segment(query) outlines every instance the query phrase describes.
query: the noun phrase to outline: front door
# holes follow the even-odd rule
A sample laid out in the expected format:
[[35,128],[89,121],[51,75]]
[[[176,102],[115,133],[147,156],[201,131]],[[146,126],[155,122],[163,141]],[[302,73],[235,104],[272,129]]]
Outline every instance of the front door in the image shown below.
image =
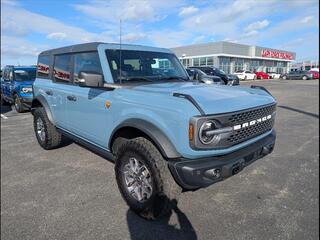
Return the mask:
[[110,123],[112,116],[109,109],[106,105],[106,101],[110,100],[110,96],[113,92],[106,89],[101,89],[78,86],[78,76],[81,71],[102,74],[101,66],[97,52],[87,52],[83,53],[76,53],[73,57],[73,84],[66,97],[67,101],[66,105],[66,109],[68,116],[68,129],[73,133],[101,147],[106,148],[108,123]]

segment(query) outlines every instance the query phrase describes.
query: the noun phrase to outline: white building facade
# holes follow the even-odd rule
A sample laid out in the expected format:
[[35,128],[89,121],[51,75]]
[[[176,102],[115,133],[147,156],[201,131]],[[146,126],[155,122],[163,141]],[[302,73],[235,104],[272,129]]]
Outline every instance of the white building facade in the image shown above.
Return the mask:
[[287,73],[290,69],[290,63],[295,60],[296,54],[292,52],[256,46],[253,46],[221,41],[223,42],[214,42],[203,44],[197,44],[173,48],[171,49],[177,56],[185,67],[196,66],[214,66],[228,73],[233,73],[239,70],[261,71],[266,72]]

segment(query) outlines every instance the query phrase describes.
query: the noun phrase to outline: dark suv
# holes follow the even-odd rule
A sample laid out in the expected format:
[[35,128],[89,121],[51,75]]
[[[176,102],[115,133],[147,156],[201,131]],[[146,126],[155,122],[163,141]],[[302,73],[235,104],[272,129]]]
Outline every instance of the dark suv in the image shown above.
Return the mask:
[[217,68],[213,67],[189,67],[192,68],[199,69],[208,75],[213,76],[217,76],[221,78],[225,84],[226,85],[239,85],[239,79],[236,75],[228,74],[228,75],[223,71]]
[[312,77],[314,76],[306,71],[292,71],[288,73],[283,75],[282,78],[283,79],[299,79],[306,80],[314,78]]

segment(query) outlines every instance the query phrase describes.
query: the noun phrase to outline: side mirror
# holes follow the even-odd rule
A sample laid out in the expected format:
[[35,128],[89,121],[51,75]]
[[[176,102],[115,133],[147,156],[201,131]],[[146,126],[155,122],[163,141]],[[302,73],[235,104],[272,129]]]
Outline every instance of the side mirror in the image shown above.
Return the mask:
[[79,77],[79,86],[84,87],[103,87],[104,83],[102,74],[94,72],[87,72],[81,71],[79,74],[78,79]]

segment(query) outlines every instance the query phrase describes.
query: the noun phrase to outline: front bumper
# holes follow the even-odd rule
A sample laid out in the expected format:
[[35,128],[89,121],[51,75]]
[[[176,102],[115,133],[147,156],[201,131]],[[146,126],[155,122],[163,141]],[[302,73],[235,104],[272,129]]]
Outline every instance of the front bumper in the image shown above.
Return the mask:
[[238,173],[245,167],[257,160],[271,153],[273,150],[275,144],[276,134],[274,129],[270,134],[256,142],[244,148],[226,155],[197,159],[180,159],[168,160],[168,165],[171,172],[177,183],[185,190],[192,190],[208,186],[212,184],[223,180]]

